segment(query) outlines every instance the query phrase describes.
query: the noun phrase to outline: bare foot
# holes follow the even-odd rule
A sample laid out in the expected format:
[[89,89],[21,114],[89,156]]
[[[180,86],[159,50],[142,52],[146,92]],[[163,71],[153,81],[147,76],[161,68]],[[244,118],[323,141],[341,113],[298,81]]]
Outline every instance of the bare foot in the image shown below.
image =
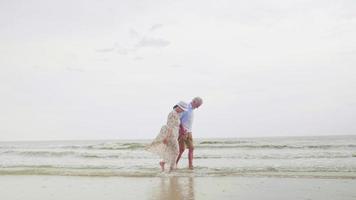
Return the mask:
[[174,167],[170,167],[169,172],[172,172],[175,168]]
[[160,163],[159,161],[159,165],[161,166],[162,173],[164,170],[164,168],[165,162],[161,161]]
[[189,165],[189,169],[192,170],[195,168],[191,165],[190,167]]

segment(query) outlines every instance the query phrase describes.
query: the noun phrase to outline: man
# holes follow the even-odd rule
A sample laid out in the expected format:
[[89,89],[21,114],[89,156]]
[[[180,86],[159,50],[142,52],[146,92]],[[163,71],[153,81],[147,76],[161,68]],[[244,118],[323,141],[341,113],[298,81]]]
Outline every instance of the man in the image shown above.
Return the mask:
[[181,121],[178,140],[179,144],[179,154],[176,163],[177,165],[182,155],[186,148],[189,150],[188,155],[189,165],[189,169],[193,169],[193,152],[194,148],[192,134],[193,112],[193,110],[201,106],[203,102],[201,98],[196,96],[188,106],[188,110],[184,112],[183,113],[180,119]]

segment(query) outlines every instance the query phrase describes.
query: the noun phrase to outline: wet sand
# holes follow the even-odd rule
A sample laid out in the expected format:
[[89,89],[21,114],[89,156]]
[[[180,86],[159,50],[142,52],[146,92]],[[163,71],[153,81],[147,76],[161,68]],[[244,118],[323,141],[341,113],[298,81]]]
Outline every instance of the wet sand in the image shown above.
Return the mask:
[[160,199],[165,200],[170,199],[174,200],[189,199],[200,199],[205,200],[222,199],[277,200],[309,199],[332,200],[351,200],[356,199],[356,179],[330,179],[308,178],[285,178],[241,177],[176,177],[172,176],[158,177],[87,177],[61,176],[18,176],[0,176],[0,199],[9,200],[69,200],[80,199],[84,200],[137,199]]

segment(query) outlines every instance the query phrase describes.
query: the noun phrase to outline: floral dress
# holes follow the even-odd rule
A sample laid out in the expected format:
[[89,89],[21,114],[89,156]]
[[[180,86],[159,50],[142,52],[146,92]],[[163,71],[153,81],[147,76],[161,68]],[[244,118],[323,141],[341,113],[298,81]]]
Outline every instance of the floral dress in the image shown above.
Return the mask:
[[[179,153],[178,135],[179,135],[178,131],[179,131],[180,118],[179,114],[174,110],[173,111],[169,113],[166,125],[163,125],[159,133],[152,143],[147,146],[146,150],[159,155],[162,160],[172,168],[172,169],[176,167],[176,160]],[[164,144],[163,141],[167,136],[168,135],[169,135],[167,144]]]

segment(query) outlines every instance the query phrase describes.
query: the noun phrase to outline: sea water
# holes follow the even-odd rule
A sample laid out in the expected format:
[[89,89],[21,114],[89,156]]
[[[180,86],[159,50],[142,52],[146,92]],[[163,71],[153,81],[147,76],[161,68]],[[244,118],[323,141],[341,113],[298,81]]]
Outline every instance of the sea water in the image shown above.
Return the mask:
[[[280,137],[258,138],[195,139],[194,164],[194,170],[187,169],[188,162],[187,157],[187,150],[183,155],[183,159],[179,162],[178,169],[168,175],[182,176],[263,176],[312,177],[356,178],[356,136],[317,136],[313,137]],[[56,175],[79,176],[107,176],[150,177],[166,175],[168,174],[160,172],[159,159],[156,155],[146,151],[145,147],[151,140],[97,140],[95,141],[42,141],[20,142],[0,142],[0,175],[16,174],[23,175]]]

